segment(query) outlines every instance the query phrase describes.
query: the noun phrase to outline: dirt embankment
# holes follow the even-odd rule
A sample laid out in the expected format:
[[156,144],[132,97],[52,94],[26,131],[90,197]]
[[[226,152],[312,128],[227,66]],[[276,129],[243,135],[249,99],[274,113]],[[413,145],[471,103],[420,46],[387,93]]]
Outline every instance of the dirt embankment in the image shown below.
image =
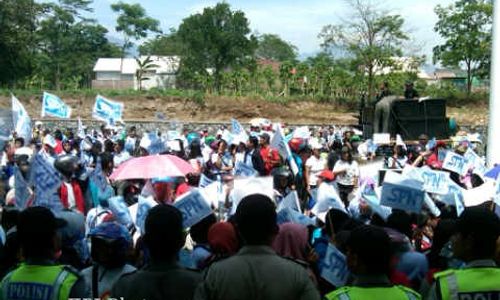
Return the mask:
[[[257,117],[261,117],[292,124],[357,124],[356,111],[350,111],[344,108],[340,108],[332,104],[307,101],[280,103],[256,99],[229,97],[205,97],[203,106],[188,99],[180,97],[150,97],[122,96],[112,98],[112,100],[123,102],[125,107],[124,120],[153,121],[158,120],[188,122],[228,122],[232,117],[245,122]],[[448,116],[456,118],[458,124],[479,125],[487,125],[488,109],[486,105],[475,105],[458,108],[448,108]],[[81,96],[77,97],[64,98],[64,100],[73,110],[72,117],[90,118],[95,98]],[[28,112],[33,119],[39,118],[41,110],[41,96],[37,97],[19,97]],[[10,97],[0,97],[0,108],[10,108]]]

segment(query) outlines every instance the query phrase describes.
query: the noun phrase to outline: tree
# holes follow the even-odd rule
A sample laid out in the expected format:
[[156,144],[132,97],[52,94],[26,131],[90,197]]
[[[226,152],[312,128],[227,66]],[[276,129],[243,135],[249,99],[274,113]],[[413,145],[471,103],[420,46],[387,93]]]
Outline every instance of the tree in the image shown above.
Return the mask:
[[323,41],[322,46],[325,51],[337,50],[344,51],[356,60],[364,67],[361,71],[367,74],[367,79],[368,91],[370,96],[374,96],[374,77],[376,69],[391,65],[392,61],[390,57],[402,55],[401,47],[403,42],[408,39],[407,34],[402,30],[404,21],[402,17],[382,10],[368,1],[358,0],[347,0],[354,12],[350,18],[341,20],[339,24],[325,26],[319,36]]
[[208,7],[203,10],[203,13],[194,14],[184,19],[181,24],[177,33],[180,39],[185,46],[185,50],[181,67],[189,69],[191,73],[208,74],[207,69],[213,69],[214,84],[217,91],[221,90],[221,75],[224,69],[232,67],[236,68],[244,64],[245,58],[254,53],[257,44],[254,36],[250,35],[249,22],[242,11],[232,11],[227,3],[219,3],[214,7]]
[[38,17],[41,13],[41,6],[32,0],[2,0],[0,3],[0,84],[14,85],[16,82],[32,75],[34,67],[35,61],[36,44],[35,33],[38,21]]
[[296,61],[297,55],[297,47],[288,42],[281,39],[278,35],[272,34],[265,34],[258,37],[258,46],[256,50],[255,54],[257,58],[267,59],[281,62],[288,61]]
[[140,46],[138,50],[141,55],[146,55],[169,56],[181,56],[184,50],[184,46],[180,40],[175,29],[170,29],[170,33],[165,35],[160,35],[151,40],[147,41]]
[[139,91],[143,90],[142,89],[142,82],[150,79],[147,75],[156,68],[158,67],[151,58],[150,55],[143,60],[137,57],[135,59],[138,66],[138,68],[135,75],[139,85]]
[[107,29],[90,19],[83,17],[83,13],[92,11],[88,5],[92,1],[68,0],[62,0],[57,3],[49,3],[45,5],[45,13],[37,31],[37,59],[35,72],[43,78],[47,78],[55,89],[61,89],[65,84],[74,87],[78,85],[90,85],[93,74],[92,69],[98,57],[116,57],[118,48],[106,39]]
[[139,40],[147,37],[149,33],[160,33],[159,24],[158,20],[148,17],[143,7],[139,4],[128,4],[120,1],[111,5],[113,11],[119,14],[117,21],[116,31],[123,33],[124,40],[122,48],[122,59],[125,55],[127,50],[133,45],[132,40]]
[[434,9],[439,19],[433,29],[445,39],[445,43],[434,47],[434,61],[440,61],[443,65],[452,67],[465,66],[467,73],[467,93],[470,94],[473,76],[482,70],[488,69],[490,59],[492,43],[492,18],[493,6],[492,1],[482,0],[460,0],[455,3],[446,7],[438,6]]
[[82,0],[61,0],[56,3],[47,3],[44,8],[46,12],[38,30],[38,45],[41,51],[40,63],[38,67],[44,69],[48,69],[47,74],[56,89],[60,90],[63,70],[63,65],[68,62],[66,59],[68,55],[73,55],[74,53],[70,52],[72,47],[76,46],[73,39],[74,35],[73,26],[79,22],[81,23],[93,22],[82,17],[81,12],[90,12],[93,10],[88,6],[92,1]]

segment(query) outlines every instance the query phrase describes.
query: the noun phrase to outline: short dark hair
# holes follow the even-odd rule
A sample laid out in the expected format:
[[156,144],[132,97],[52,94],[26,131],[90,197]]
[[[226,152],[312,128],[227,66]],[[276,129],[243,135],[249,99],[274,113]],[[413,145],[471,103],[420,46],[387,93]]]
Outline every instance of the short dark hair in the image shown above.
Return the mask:
[[252,144],[254,148],[257,148],[259,144],[259,141],[257,137],[255,136],[250,136],[249,140],[251,144]]
[[210,214],[210,215],[206,217],[196,224],[191,227],[190,230],[190,235],[194,242],[199,243],[208,243],[208,231],[212,225],[216,223],[217,221],[215,214]]
[[410,215],[406,212],[402,210],[393,210],[393,212],[389,216],[387,220],[387,226],[405,235],[410,239],[412,239],[412,219]]
[[245,242],[250,245],[265,245],[270,242],[272,236],[278,232],[277,221],[276,207],[269,197],[261,194],[253,194],[242,199],[237,208],[235,218],[237,228]]
[[497,215],[493,212],[481,206],[477,206],[475,207],[470,207],[465,209],[456,222],[456,231],[465,237],[472,237],[474,241],[473,249],[474,253],[473,254],[478,258],[490,258],[494,256],[496,248],[496,242],[500,234],[500,221]]
[[121,148],[119,149],[124,150],[125,146],[125,141],[122,139],[120,139],[116,141],[116,144]]
[[352,230],[347,241],[347,247],[350,252],[357,255],[358,259],[364,266],[368,274],[388,274],[390,267],[390,261],[392,254],[390,248],[390,239],[387,233],[382,228],[369,225],[362,225]]
[[25,141],[23,137],[18,137],[15,139],[15,143],[19,142],[21,145],[22,148],[25,144]]
[[183,247],[185,240],[185,236],[182,225],[183,221],[181,212],[173,206],[169,205],[160,204],[151,209],[148,213],[145,222],[145,231],[144,240],[148,248],[153,259],[167,259],[175,257],[180,249]]

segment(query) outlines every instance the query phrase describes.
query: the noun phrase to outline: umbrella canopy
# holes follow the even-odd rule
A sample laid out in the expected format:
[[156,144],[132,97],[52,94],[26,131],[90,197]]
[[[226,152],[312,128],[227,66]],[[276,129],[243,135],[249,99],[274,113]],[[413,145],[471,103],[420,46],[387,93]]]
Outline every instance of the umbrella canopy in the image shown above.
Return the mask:
[[111,180],[145,179],[172,177],[182,177],[189,173],[194,171],[191,165],[183,159],[173,155],[151,155],[147,156],[134,158],[127,161],[122,164],[114,171],[110,177]]

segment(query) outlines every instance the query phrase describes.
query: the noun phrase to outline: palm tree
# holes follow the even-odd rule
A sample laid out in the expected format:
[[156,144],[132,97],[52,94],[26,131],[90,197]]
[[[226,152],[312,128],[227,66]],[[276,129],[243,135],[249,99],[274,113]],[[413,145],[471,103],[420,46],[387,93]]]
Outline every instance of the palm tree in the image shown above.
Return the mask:
[[139,91],[143,90],[142,89],[142,82],[150,79],[150,78],[146,76],[149,72],[159,67],[158,65],[154,64],[153,58],[152,60],[150,56],[148,56],[143,60],[142,61],[139,57],[135,57],[138,67],[135,74],[139,87]]

